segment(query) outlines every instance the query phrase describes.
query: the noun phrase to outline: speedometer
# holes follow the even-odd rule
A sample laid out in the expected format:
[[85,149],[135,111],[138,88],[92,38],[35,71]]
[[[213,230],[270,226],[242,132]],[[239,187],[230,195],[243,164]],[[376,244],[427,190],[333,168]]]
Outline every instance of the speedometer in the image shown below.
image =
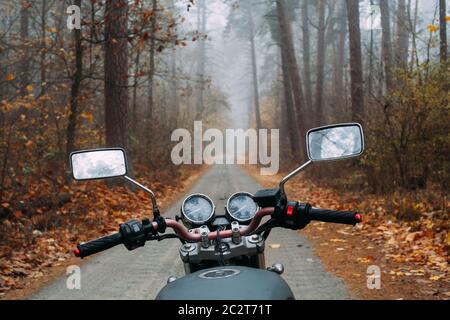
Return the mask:
[[252,194],[245,192],[239,192],[234,194],[228,199],[226,208],[228,213],[231,218],[240,222],[247,222],[251,220],[255,215],[258,209],[258,205],[254,202]]
[[181,208],[182,212],[183,220],[184,224],[189,227],[198,226],[205,224],[213,217],[215,209],[214,205],[211,199],[205,195],[201,194],[193,194],[186,198],[183,203]]

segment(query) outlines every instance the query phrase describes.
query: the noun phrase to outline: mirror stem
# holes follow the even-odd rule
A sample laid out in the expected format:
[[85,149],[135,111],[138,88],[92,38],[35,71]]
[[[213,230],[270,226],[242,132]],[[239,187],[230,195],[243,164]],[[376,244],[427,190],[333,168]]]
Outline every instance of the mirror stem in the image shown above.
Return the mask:
[[158,207],[155,195],[153,191],[136,181],[131,178],[127,176],[123,176],[124,179],[134,185],[138,187],[149,194],[152,201],[153,209],[153,215],[156,217],[160,215],[159,207]]
[[286,195],[284,187],[285,183],[300,172],[313,163],[313,161],[312,160],[308,160],[308,161],[290,173],[282,179],[279,185],[279,187],[281,191],[281,195],[282,197],[286,197]]

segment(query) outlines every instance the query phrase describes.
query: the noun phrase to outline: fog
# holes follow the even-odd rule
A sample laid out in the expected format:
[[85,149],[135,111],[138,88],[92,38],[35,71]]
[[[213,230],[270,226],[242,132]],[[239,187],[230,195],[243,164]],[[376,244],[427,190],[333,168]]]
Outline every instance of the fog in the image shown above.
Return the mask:
[[[242,10],[241,6],[235,5],[240,1],[207,0],[206,5],[207,9],[206,20],[206,68],[205,72],[211,80],[211,84],[224,93],[230,108],[231,120],[227,125],[234,128],[246,128],[251,127],[254,99],[252,89],[251,59],[248,44],[237,36],[238,31],[234,30],[226,33],[229,15],[232,10]],[[278,48],[271,38],[265,22],[262,9],[254,10],[255,18],[258,22],[256,40],[256,62],[259,73],[259,96],[264,96],[271,87],[276,77]],[[366,0],[360,2],[360,23],[362,35],[362,46],[365,51],[369,45],[369,35],[372,31],[376,41],[381,41],[380,9],[377,1]],[[428,40],[426,26],[437,22],[437,0],[430,1],[418,0],[417,5],[418,16],[417,25],[418,45],[423,47]],[[198,26],[199,2],[188,8],[187,1],[178,1],[176,4],[181,16],[185,19],[180,28],[187,35],[197,34]],[[302,37],[299,7],[295,11],[295,20],[292,24],[293,28],[295,45],[298,50],[297,57],[299,63],[302,58],[302,49],[300,43]],[[312,12],[310,19],[311,37],[310,41],[312,49],[311,55],[312,71],[314,72],[315,55],[317,36],[317,12]],[[182,55],[186,52],[196,53],[197,43],[190,43],[188,47],[178,49]],[[391,13],[394,46],[396,40],[394,35],[395,25],[394,12]],[[257,4],[270,8],[273,3],[269,1],[261,1]],[[375,56],[380,59],[380,46],[375,45]],[[341,2],[337,2],[335,7],[334,16],[338,15]],[[414,15],[416,2],[412,1],[410,14]],[[190,63],[199,64],[198,56]],[[313,73],[312,78],[312,86],[316,85]],[[391,9],[395,11],[395,4],[391,2]],[[199,74],[194,72],[191,76],[196,78]],[[300,70],[304,67],[300,65]],[[195,71],[195,66],[191,67]]]

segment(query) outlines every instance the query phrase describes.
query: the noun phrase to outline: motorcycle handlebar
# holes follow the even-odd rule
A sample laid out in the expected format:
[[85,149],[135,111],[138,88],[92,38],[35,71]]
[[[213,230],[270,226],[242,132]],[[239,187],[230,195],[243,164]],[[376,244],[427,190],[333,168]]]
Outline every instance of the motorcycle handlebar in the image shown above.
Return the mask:
[[327,209],[310,208],[308,215],[310,220],[325,222],[337,223],[344,224],[355,225],[362,221],[362,216],[355,212],[347,211],[325,210]]
[[[123,243],[123,238],[120,232],[112,235],[103,237],[96,240],[90,241],[85,243],[79,244],[74,252],[76,257],[83,258],[96,253],[106,250]],[[191,233],[181,224],[174,220],[170,219],[165,219],[166,226],[172,228],[179,236],[187,241],[193,242],[197,242],[201,241],[201,235],[198,233]],[[243,227],[240,231],[241,236],[245,236],[256,230],[260,223],[261,219],[265,216],[273,214],[275,208],[265,208],[257,212],[251,223],[247,226]],[[222,238],[228,238],[232,236],[232,230],[223,230],[218,233],[216,232],[212,232],[208,233],[208,240],[215,240],[218,236]],[[156,232],[159,226],[157,222],[153,221],[151,226]]]
[[[340,211],[319,209],[310,207],[309,210],[305,210],[309,221],[313,220],[317,221],[337,223],[354,225],[362,221],[361,215],[357,213],[348,211]],[[79,244],[75,252],[75,256],[82,258],[108,249],[120,244],[124,243],[124,239],[121,233],[117,233],[112,235],[104,237],[85,243]],[[172,219],[165,219],[166,227],[172,228],[179,237],[190,242],[200,242],[203,236],[195,230],[190,233],[183,225]],[[251,222],[248,226],[243,226],[240,230],[240,236],[246,236],[257,229],[263,217],[274,214],[275,207],[264,208],[257,212]],[[232,237],[232,230],[225,230],[218,232],[210,232],[207,234],[208,240],[214,240],[218,237],[223,238],[228,238]],[[156,232],[159,228],[158,222],[154,221],[148,226]]]
[[74,252],[76,257],[83,258],[96,253],[106,250],[123,243],[122,235],[119,233],[107,236],[94,240],[84,243],[78,244],[78,245]]

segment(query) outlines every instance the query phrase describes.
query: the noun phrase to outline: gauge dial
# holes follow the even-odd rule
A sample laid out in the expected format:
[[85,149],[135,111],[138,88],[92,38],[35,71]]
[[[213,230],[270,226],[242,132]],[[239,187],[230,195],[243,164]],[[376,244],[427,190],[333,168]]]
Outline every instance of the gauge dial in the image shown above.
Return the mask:
[[214,214],[215,207],[211,199],[205,195],[199,194],[194,194],[185,199],[182,205],[182,210],[183,220],[189,227],[193,225],[200,225],[204,224],[210,220]]
[[244,192],[234,193],[228,200],[227,205],[227,211],[231,218],[236,220],[240,222],[247,222],[251,220],[255,215],[258,209],[258,205],[254,202],[253,197],[250,193]]

